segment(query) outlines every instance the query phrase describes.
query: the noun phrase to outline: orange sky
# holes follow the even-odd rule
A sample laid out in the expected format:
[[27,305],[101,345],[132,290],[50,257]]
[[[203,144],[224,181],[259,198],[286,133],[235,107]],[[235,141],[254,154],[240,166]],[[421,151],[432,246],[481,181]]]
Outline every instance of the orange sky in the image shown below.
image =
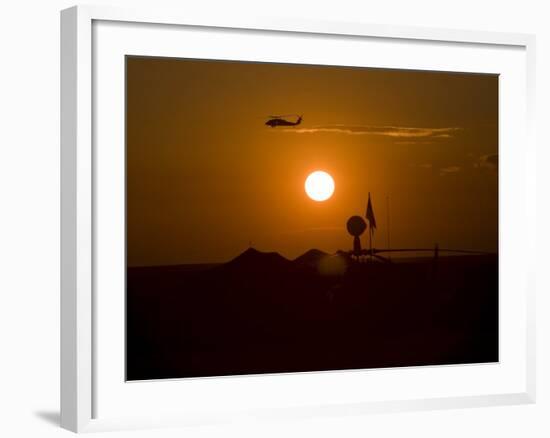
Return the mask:
[[[218,262],[228,261],[251,245],[260,250],[276,251],[291,259],[314,247],[328,252],[351,248],[352,239],[345,230],[346,219],[353,214],[364,215],[370,191],[378,226],[374,239],[375,248],[386,247],[386,196],[391,198],[391,247],[439,247],[497,251],[498,236],[498,76],[375,69],[127,57],[127,254],[129,266]],[[333,175],[336,187],[333,197],[321,203],[309,199],[302,188],[308,173],[321,169]],[[303,114],[303,123],[295,128],[270,128],[264,125],[269,114]]]

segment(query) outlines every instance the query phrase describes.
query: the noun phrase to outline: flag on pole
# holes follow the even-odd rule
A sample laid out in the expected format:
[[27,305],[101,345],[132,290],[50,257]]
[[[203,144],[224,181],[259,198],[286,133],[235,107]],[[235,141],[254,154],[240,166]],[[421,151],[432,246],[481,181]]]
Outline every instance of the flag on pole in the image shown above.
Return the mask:
[[374,214],[370,196],[370,192],[369,191],[368,199],[368,203],[366,213],[366,218],[368,221],[371,232],[372,231],[377,228],[376,227],[376,220]]

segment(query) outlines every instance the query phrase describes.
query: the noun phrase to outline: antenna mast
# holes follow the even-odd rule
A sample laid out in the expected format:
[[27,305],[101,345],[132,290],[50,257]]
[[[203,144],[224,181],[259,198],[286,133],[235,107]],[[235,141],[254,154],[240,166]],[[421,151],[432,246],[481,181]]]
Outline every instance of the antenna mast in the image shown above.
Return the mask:
[[[387,245],[389,251],[391,249],[390,242],[390,208],[389,195],[387,195],[387,220]],[[388,257],[391,261],[391,253],[389,253]]]

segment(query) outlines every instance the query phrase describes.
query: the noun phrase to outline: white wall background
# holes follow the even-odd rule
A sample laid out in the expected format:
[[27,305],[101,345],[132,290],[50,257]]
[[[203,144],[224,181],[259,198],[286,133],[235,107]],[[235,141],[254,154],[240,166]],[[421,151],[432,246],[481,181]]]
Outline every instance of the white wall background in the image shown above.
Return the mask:
[[[25,0],[0,3],[0,373],[0,437],[46,437],[70,434],[57,427],[59,412],[59,52],[59,10],[74,4],[69,0]],[[244,11],[248,14],[290,16],[386,24],[410,24],[426,26],[536,33],[538,39],[537,70],[538,200],[538,400],[537,405],[456,410],[340,418],[302,420],[287,423],[238,425],[222,428],[216,426],[191,429],[110,433],[112,437],[133,436],[178,437],[182,435],[206,437],[222,436],[251,437],[310,436],[323,437],[344,436],[411,437],[515,436],[550,437],[550,382],[546,371],[550,366],[549,280],[546,261],[550,259],[543,248],[550,245],[549,220],[549,188],[550,142],[546,127],[550,118],[550,15],[546,10],[546,2],[534,0],[507,2],[496,0],[465,0],[455,1],[431,0],[342,0],[327,2],[311,0],[203,0],[198,3],[166,0],[146,1],[95,1],[99,4],[192,8],[204,11]]]

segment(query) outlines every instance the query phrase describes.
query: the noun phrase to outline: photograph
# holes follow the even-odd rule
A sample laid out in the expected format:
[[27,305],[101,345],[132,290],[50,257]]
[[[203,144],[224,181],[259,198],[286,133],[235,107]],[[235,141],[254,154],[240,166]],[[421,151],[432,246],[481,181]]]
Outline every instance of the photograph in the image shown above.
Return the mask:
[[125,336],[126,381],[492,363],[499,362],[499,74],[203,59],[125,56]]

